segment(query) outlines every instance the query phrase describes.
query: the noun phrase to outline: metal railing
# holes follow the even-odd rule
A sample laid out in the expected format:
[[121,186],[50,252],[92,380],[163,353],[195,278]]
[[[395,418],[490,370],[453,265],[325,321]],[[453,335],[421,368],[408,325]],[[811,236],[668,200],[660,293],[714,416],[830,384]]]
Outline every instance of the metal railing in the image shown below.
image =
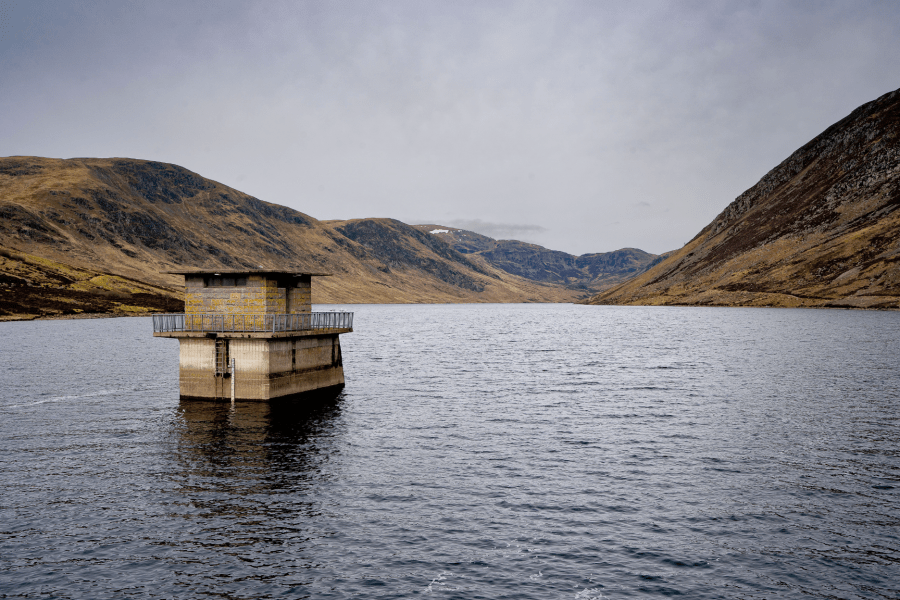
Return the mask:
[[283,314],[161,314],[152,316],[154,333],[177,332],[284,332],[319,330],[352,329],[353,312],[315,312],[313,313]]

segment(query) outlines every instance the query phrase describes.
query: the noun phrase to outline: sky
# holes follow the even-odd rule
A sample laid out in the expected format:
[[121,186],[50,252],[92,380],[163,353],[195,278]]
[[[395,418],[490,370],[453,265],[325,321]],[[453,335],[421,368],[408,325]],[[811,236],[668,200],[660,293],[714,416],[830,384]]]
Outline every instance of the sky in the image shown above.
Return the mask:
[[860,105],[900,87],[900,1],[772,1],[660,2],[404,0],[324,1],[92,1],[0,0],[0,156],[129,157],[174,163],[266,201],[289,206],[321,220],[380,217],[466,228],[500,239],[519,239],[579,255],[631,247],[659,254],[683,246],[734,199],[802,145]]

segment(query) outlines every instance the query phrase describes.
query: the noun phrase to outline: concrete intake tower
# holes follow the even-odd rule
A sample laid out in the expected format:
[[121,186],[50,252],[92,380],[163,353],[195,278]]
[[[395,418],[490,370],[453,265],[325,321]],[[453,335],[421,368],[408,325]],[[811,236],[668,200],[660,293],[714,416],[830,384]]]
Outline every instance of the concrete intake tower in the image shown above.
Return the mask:
[[153,315],[154,336],[176,338],[180,341],[180,394],[182,398],[265,401],[299,396],[314,391],[339,391],[344,385],[344,379],[339,334],[352,332],[353,312],[311,312],[311,281],[313,276],[324,276],[328,274],[265,270],[220,270],[197,270],[171,271],[185,277],[185,313]]

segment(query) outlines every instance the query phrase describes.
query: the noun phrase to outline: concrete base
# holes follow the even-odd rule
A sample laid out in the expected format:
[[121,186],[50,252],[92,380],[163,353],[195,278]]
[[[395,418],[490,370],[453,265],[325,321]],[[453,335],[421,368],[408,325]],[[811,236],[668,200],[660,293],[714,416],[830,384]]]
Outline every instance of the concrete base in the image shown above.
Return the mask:
[[[334,403],[344,388],[344,384],[337,385],[269,399],[265,401],[236,398],[237,402],[263,403],[279,407],[287,407],[291,410],[306,408],[314,408]],[[217,398],[181,395],[179,400],[189,403],[205,402],[224,403],[230,403],[230,396],[226,398]]]
[[221,367],[235,360],[235,400],[265,401],[290,397],[318,390],[344,387],[344,380],[341,352],[338,334],[307,335],[295,337],[263,338],[233,337],[219,333],[218,337],[196,338],[180,338],[180,393],[182,398],[230,400],[232,383],[230,373]]

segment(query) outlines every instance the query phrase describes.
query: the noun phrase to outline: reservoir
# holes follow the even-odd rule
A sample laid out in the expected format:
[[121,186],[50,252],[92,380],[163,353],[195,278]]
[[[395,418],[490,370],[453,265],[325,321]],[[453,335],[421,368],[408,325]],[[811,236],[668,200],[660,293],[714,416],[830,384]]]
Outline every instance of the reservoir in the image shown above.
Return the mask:
[[307,411],[270,403],[179,401],[178,352],[168,340],[153,339],[150,318],[0,323],[0,598],[570,598],[898,598],[900,585],[900,313],[827,310],[527,305],[318,305],[314,310],[355,312],[354,333],[342,341],[346,387],[335,400]]

